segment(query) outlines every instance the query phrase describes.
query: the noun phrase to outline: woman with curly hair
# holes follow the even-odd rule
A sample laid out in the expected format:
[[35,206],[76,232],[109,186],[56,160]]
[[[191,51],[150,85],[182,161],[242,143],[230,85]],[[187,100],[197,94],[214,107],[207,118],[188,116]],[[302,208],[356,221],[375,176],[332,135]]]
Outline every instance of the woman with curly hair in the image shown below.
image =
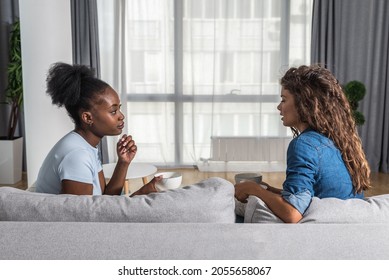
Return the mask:
[[235,196],[240,202],[245,202],[249,195],[255,195],[264,201],[272,212],[285,222],[296,223],[302,219],[304,213],[314,196],[320,198],[333,197],[341,199],[358,198],[363,198],[363,191],[370,189],[370,169],[366,159],[351,111],[350,106],[341,86],[330,71],[318,65],[311,66],[301,66],[297,68],[290,68],[281,79],[281,101],[277,108],[280,112],[283,125],[291,128],[294,138],[289,145],[287,153],[287,162],[286,179],[281,190],[264,183],[262,187],[253,182],[243,182],[235,186]]

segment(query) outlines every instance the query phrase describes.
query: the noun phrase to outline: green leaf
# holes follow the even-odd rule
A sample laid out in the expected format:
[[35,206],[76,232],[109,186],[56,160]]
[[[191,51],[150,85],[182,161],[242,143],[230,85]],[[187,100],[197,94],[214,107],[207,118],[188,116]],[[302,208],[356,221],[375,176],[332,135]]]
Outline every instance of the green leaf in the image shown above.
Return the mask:
[[[23,87],[22,64],[21,44],[20,35],[20,23],[17,19],[12,25],[11,29],[10,40],[10,45],[9,56],[10,60],[7,67],[8,77],[8,81],[5,98],[5,103],[9,104],[16,108],[16,112],[20,112],[23,100]],[[17,117],[16,120],[9,122],[8,131],[11,133],[7,136],[9,140],[14,138],[14,134],[15,128],[17,124]],[[12,120],[12,112],[8,119]]]

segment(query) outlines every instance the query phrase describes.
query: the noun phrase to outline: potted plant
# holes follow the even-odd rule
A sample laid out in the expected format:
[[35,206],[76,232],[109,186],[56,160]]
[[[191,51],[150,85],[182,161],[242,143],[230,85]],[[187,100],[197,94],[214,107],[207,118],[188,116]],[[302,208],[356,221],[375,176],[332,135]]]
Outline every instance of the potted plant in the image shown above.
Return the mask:
[[22,108],[23,96],[22,65],[20,31],[20,21],[16,20],[12,25],[10,40],[10,47],[9,51],[10,55],[10,59],[7,70],[8,76],[8,85],[6,89],[5,100],[1,103],[10,105],[10,111],[7,128],[7,135],[0,138],[0,152],[2,159],[0,162],[0,184],[13,184],[21,180],[22,172],[23,139],[22,137],[15,137],[15,131],[19,120],[20,112]]
[[344,87],[344,91],[349,102],[352,110],[356,125],[363,125],[365,121],[365,118],[362,112],[358,111],[358,102],[362,100],[364,97],[366,93],[366,89],[365,85],[361,82],[356,80],[355,80],[348,82]]

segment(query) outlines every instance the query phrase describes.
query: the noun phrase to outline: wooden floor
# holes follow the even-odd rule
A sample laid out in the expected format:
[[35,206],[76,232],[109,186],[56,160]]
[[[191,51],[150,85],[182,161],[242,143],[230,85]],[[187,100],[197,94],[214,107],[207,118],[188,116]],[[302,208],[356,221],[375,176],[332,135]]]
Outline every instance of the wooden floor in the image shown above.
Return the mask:
[[[192,184],[207,178],[214,177],[220,177],[234,183],[234,176],[238,173],[230,172],[201,172],[196,169],[192,168],[186,168],[184,169],[174,169],[174,171],[180,172],[183,176],[183,180],[182,185],[187,185]],[[365,196],[369,196],[383,194],[389,194],[389,174],[383,173],[371,173],[371,180],[373,188],[365,193]],[[283,182],[285,178],[285,172],[262,172],[263,180],[264,181],[275,187],[281,187]],[[137,189],[143,185],[142,180],[135,179],[130,181],[130,188],[131,192]],[[11,186],[21,189],[27,189],[27,178],[26,174],[23,174],[23,180]],[[158,169],[158,172],[169,171],[173,171],[173,169],[163,169]]]

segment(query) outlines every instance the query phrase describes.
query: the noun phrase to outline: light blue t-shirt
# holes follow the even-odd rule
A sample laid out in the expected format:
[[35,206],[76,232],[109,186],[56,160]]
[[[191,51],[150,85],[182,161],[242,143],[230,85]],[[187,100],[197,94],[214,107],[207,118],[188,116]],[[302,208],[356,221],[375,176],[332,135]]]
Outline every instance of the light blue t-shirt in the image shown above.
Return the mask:
[[80,135],[76,132],[72,131],[59,140],[46,157],[40,169],[36,183],[36,192],[56,194],[61,193],[61,181],[66,179],[89,184],[93,184],[93,195],[102,195],[98,174],[102,169],[102,165],[98,155],[98,149],[92,146]]

